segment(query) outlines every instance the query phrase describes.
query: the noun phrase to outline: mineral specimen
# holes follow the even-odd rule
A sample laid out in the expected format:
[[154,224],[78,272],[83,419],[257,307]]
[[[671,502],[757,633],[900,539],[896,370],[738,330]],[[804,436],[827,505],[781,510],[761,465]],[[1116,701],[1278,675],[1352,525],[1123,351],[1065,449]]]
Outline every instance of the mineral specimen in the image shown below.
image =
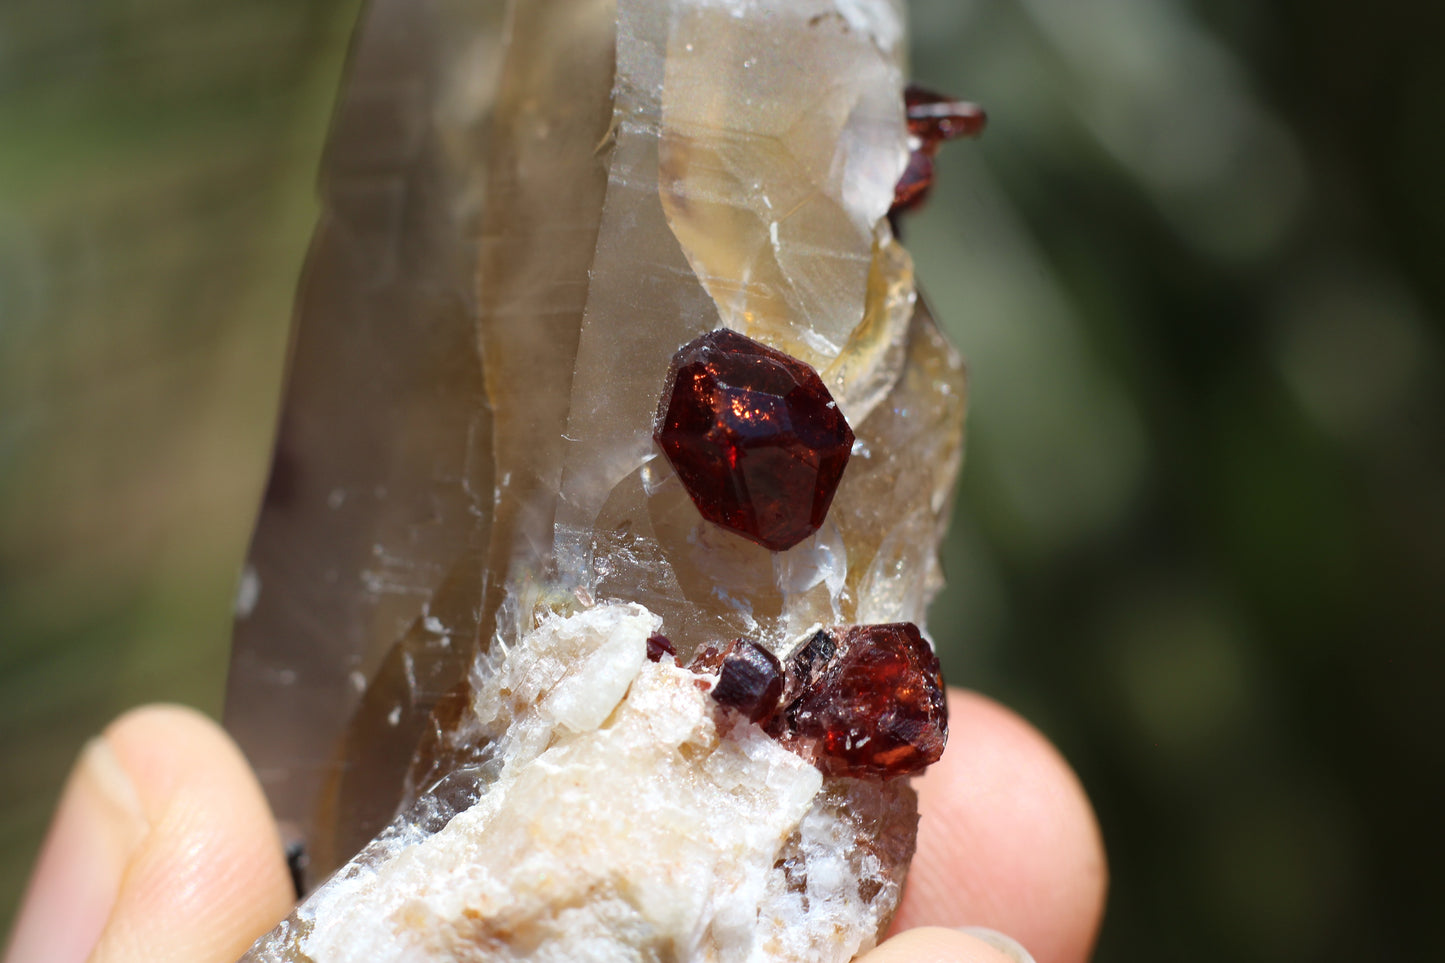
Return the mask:
[[474,734],[488,741],[488,791],[433,832],[401,820],[251,952],[250,959],[329,960],[846,960],[884,925],[901,886],[899,868],[913,848],[912,792],[896,782],[886,791],[854,780],[831,780],[744,719],[724,728],[714,724],[713,702],[684,667],[646,661],[645,643],[657,620],[638,605],[603,603],[573,615],[548,618],[520,643],[529,658],[494,657],[476,679]]
[[883,779],[912,774],[939,760],[947,738],[947,705],[939,660],[914,624],[902,623],[889,625],[848,626],[814,632],[784,666],[772,653],[752,641],[738,639],[720,651],[711,647],[696,656],[689,668],[717,675],[710,694],[720,705],[740,713],[828,775]]
[[[240,609],[228,718],[321,874],[341,866],[247,956],[248,961],[704,961],[841,963],[872,946],[895,911],[916,835],[916,800],[905,776],[938,758],[947,731],[937,659],[916,626],[940,581],[936,562],[962,446],[964,371],[915,293],[910,260],[887,220],[912,148],[902,86],[902,0],[515,0],[505,3],[376,0],[363,27],[328,159],[327,209],[302,301],[273,482],[252,553],[252,604]],[[708,397],[687,413],[716,429],[714,461],[738,460],[740,472],[696,471],[698,431],[672,433],[689,354],[717,349],[700,363]],[[742,538],[705,518],[713,505],[751,509]],[[742,497],[705,493],[742,479]]]
[[791,357],[723,328],[701,337],[679,349],[672,362],[654,436],[703,517],[775,551],[789,549],[821,527],[851,452],[855,437],[822,381],[812,369]]

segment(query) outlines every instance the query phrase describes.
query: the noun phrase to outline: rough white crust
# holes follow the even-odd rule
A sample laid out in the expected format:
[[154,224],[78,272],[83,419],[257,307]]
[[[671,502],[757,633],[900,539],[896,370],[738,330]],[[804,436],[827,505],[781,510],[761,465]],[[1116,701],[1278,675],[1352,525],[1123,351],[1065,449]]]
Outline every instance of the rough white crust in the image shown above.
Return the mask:
[[370,848],[317,892],[284,929],[255,946],[249,960],[376,961],[531,961],[561,963],[688,960],[723,963],[844,961],[869,946],[896,903],[913,829],[909,790],[828,779],[746,721],[721,713],[707,692],[708,681],[668,659],[646,662],[646,638],[660,623],[636,604],[606,603],[573,614],[551,616],[498,661],[478,690],[473,712],[483,728],[504,733],[494,747],[501,769],[479,800],[429,837],[396,838],[387,849]]

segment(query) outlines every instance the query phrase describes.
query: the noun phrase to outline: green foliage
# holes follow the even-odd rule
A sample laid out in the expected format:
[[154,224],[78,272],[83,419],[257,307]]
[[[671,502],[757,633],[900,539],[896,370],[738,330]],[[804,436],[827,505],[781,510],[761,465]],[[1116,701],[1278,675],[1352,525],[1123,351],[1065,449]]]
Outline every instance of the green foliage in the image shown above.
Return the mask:
[[914,0],[916,79],[985,103],[993,121],[983,140],[945,155],[934,204],[913,227],[912,247],[939,314],[973,363],[971,446],[959,518],[946,554],[953,580],[935,622],[953,682],[977,686],[1021,707],[1065,749],[1097,802],[1114,878],[1100,958],[1194,960],[1435,959],[1445,954],[1440,929],[1426,925],[1442,893],[1430,870],[1439,854],[1442,706],[1438,697],[1445,581],[1445,411],[1441,359],[1445,194],[1438,185],[1445,139],[1436,104],[1445,87],[1434,53],[1445,16],[1410,6],[1414,21],[1342,4],[1192,4],[1175,0]]

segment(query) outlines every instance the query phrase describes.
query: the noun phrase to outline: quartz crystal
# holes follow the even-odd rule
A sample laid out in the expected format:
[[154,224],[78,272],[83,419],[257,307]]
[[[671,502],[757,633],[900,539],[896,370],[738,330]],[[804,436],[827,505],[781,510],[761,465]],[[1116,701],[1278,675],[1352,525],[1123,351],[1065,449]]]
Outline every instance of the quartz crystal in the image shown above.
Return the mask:
[[336,110],[321,187],[324,208],[301,286],[272,470],[239,595],[225,721],[255,768],[289,842],[307,847],[313,877],[328,874],[389,822],[397,807],[407,766],[439,696],[460,680],[472,641],[481,632],[477,602],[493,525],[493,430],[476,338],[474,222],[486,168],[476,162],[487,150],[490,108],[500,73],[503,3],[442,4],[434,0],[373,0],[353,48],[347,90]]
[[[278,451],[239,610],[227,719],[311,862],[310,895],[245,957],[252,961],[676,961],[842,963],[873,946],[896,910],[919,819],[907,775],[937,759],[947,732],[939,664],[918,626],[940,581],[937,560],[963,444],[964,371],[915,292],[911,261],[887,220],[913,146],[903,99],[903,0],[376,0],[361,29],[323,180],[327,206],[300,303]],[[724,477],[670,450],[669,410],[678,393],[678,351],[701,340],[765,360],[794,381],[781,408],[744,387],[740,411],[787,413],[788,429],[772,435],[809,480],[765,485],[787,537],[719,528],[696,493]]]

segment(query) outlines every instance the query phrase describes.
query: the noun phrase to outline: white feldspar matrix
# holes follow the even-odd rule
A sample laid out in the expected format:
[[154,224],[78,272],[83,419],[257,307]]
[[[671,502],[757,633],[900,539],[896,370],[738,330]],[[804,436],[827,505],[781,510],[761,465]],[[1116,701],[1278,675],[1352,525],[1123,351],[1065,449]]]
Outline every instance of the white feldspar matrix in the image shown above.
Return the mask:
[[[363,25],[328,158],[327,209],[302,300],[276,467],[252,555],[253,602],[239,623],[227,717],[310,856],[319,887],[245,958],[252,961],[847,961],[874,945],[894,913],[914,846],[918,810],[907,778],[941,753],[947,726],[937,659],[917,628],[940,581],[936,559],[959,466],[965,405],[963,367],[916,296],[910,260],[887,219],[913,148],[904,115],[902,0],[519,0],[509,3],[380,0]],[[328,644],[311,662],[259,638],[262,628],[296,643],[295,622]],[[808,523],[775,545],[757,527],[802,512]],[[302,753],[284,751],[286,727],[310,724]]]

